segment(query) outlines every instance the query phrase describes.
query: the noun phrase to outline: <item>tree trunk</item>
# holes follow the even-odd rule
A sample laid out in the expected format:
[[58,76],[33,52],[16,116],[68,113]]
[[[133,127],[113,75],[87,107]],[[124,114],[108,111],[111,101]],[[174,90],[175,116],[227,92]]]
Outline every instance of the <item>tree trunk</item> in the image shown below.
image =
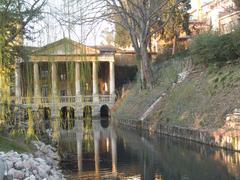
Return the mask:
[[145,85],[144,78],[143,68],[142,57],[140,52],[137,52],[136,54],[137,60],[137,64],[139,72],[140,83],[141,85],[141,89],[145,89]]
[[172,41],[173,45],[172,50],[172,55],[174,56],[176,52],[177,38],[177,36],[175,34],[174,37]]
[[145,45],[144,43],[142,47],[141,48],[142,64],[143,73],[145,82],[145,84],[146,84],[144,88],[147,88],[152,89],[153,87],[154,81],[150,65],[150,58],[148,54],[147,46],[147,42]]

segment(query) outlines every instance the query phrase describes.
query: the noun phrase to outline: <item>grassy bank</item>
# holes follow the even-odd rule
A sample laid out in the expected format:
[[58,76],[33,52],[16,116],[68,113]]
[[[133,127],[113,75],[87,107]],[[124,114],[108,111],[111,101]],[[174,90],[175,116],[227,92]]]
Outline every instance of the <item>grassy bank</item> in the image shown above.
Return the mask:
[[[118,109],[114,114],[116,119],[135,119],[141,117],[143,114],[156,99],[165,91],[167,94],[160,103],[157,104],[151,114],[147,118],[153,125],[159,122],[166,125],[176,125],[184,127],[204,128],[213,129],[218,128],[223,126],[225,122],[225,118],[226,114],[230,113],[236,108],[240,108],[240,64],[236,63],[227,63],[220,67],[212,65],[206,66],[208,67],[198,65],[194,67],[189,75],[184,82],[178,84],[173,87],[173,83],[176,82],[177,74],[185,69],[187,62],[182,61],[180,62],[177,61],[163,65],[155,65],[155,75],[157,82],[157,86],[151,91],[143,91],[139,92],[137,83],[131,90]],[[184,64],[181,69],[179,63]]]
[[7,152],[11,150],[21,153],[22,152],[28,152],[30,153],[34,151],[33,148],[33,146],[29,144],[27,144],[24,142],[24,138],[18,137],[13,139],[13,138],[8,137],[1,135],[0,136],[0,151]]

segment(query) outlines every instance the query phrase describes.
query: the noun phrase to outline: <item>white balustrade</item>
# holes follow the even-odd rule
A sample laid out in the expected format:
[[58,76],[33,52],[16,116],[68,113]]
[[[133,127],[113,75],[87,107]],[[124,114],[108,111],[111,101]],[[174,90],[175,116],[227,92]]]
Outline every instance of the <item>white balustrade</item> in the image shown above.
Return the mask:
[[[58,103],[63,104],[76,104],[77,102],[86,103],[91,105],[92,103],[92,105],[96,102],[93,102],[93,97],[92,95],[89,95],[85,96],[78,97],[74,96],[59,96],[58,99],[59,99]],[[36,103],[41,105],[48,106],[53,103],[53,98],[51,97],[21,97],[20,102],[20,104],[24,105],[28,105],[28,106],[32,105],[36,105]],[[99,104],[103,104],[112,103],[112,98],[115,98],[111,95],[99,95]],[[12,100],[15,100],[17,98],[12,98]],[[81,102],[80,99],[77,98],[81,98]]]

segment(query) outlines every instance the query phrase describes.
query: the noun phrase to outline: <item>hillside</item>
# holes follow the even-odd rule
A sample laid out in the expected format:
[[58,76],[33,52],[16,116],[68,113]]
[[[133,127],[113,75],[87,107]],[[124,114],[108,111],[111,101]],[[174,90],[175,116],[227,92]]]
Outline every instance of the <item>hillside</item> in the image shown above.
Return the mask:
[[[150,91],[140,91],[137,82],[130,90],[127,96],[123,100],[113,115],[115,119],[139,119],[150,106],[164,93],[166,94],[158,104],[154,108],[145,120],[150,121],[153,126],[159,122],[162,124],[172,125],[176,125],[184,127],[215,129],[223,126],[226,118],[226,114],[231,113],[236,108],[240,108],[240,64],[232,62],[220,67],[215,66],[212,64],[207,67],[198,65],[193,66],[190,59],[183,60],[177,59],[153,65],[154,73],[157,83],[154,89]],[[187,70],[189,74],[183,82],[176,84],[178,74]]]

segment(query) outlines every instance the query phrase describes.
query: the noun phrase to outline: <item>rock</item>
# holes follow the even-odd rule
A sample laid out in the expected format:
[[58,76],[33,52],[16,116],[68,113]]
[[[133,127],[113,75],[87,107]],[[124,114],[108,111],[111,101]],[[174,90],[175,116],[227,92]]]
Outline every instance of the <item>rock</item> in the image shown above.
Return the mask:
[[0,158],[0,179],[3,179],[5,171],[5,167],[4,163]]
[[9,160],[5,160],[7,167],[7,169],[11,169],[13,166],[13,162]]
[[30,176],[24,179],[25,180],[36,180],[35,176],[33,175]]
[[19,170],[17,170],[13,168],[12,168],[8,171],[8,175],[12,175],[14,177],[12,178],[20,179],[24,179],[25,177],[25,176],[24,172],[23,172]]
[[35,169],[32,171],[33,175],[37,175],[38,173],[39,172]]
[[[60,159],[59,155],[57,154],[56,149],[49,145],[45,145],[44,143],[40,142],[36,141],[38,142],[33,142],[33,143],[37,149],[35,156],[38,156],[34,158],[32,154],[18,154],[17,152],[11,151],[7,153],[1,152],[0,153],[0,158],[4,161],[6,165],[9,170],[7,173],[9,175],[10,179],[24,179],[28,180],[45,179],[64,179],[64,176],[63,176],[61,171],[58,171],[58,163]],[[1,167],[0,165],[0,169],[1,171]],[[2,179],[1,177],[0,175],[0,179]]]
[[40,163],[46,163],[44,159],[40,158],[38,158],[34,159]]
[[22,170],[24,167],[23,162],[21,161],[16,161],[18,162],[14,163],[13,167],[18,170]]
[[39,166],[38,167],[38,174],[43,178],[47,178],[50,170],[52,168],[50,166],[46,165],[41,165]]
[[25,169],[29,169],[29,170],[33,168],[34,167],[33,162],[31,159],[29,160],[25,160],[23,161],[23,165]]
[[21,160],[28,159],[30,158],[30,156],[26,154],[22,154],[19,156],[23,159]]

